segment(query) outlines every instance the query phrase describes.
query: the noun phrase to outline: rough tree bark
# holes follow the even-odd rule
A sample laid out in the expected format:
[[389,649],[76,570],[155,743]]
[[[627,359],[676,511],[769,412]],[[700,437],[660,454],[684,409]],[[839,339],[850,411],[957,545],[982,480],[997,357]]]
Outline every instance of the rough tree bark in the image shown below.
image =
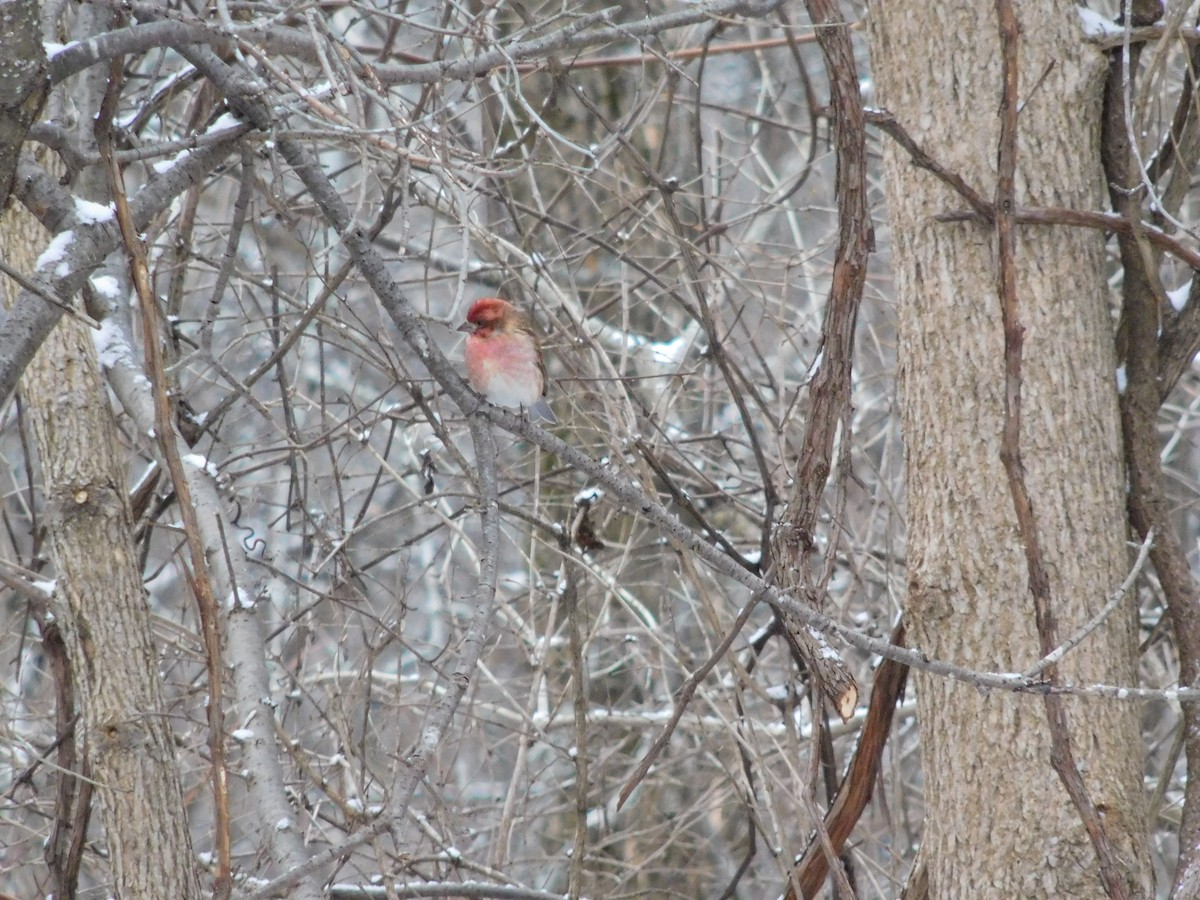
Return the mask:
[[[1039,657],[1026,563],[1000,452],[1004,410],[1004,351],[994,230],[981,222],[941,224],[932,217],[964,208],[964,201],[885,140],[885,178],[900,317],[901,414],[906,446],[908,501],[908,625],[913,645],[932,655],[987,670],[1022,671]],[[1062,640],[1096,613],[1127,572],[1124,480],[1102,236],[1093,231],[1018,225],[1015,256],[1025,342],[1021,447]],[[921,858],[932,897],[1093,897],[1102,895],[1094,849],[1052,766],[1045,708],[1035,697],[992,695],[917,674],[927,812]],[[934,4],[889,0],[873,4],[869,18],[872,61],[879,100],[926,150],[988,198],[996,189],[1002,52],[995,16],[973,3]],[[1016,188],[1017,203],[1100,210],[1105,204],[1098,149],[1104,58],[1085,45],[1074,2],[1020,3],[1020,111]],[[1072,741],[1087,789],[1102,813],[1133,897],[1150,893],[1136,708],[1111,702],[1076,699],[1067,704]],[[1125,607],[1068,657],[1059,672],[1067,683],[1135,682],[1135,610]]]
[[[200,897],[172,736],[158,679],[159,665],[133,543],[133,526],[122,467],[115,453],[120,446],[88,327],[66,316],[36,355],[24,378],[23,394],[33,426],[47,506],[46,516],[56,580],[56,606],[78,683],[91,770],[100,800],[117,896],[127,898]],[[46,240],[37,222],[23,208],[13,207],[0,219],[0,245],[9,264],[29,274]]]
[[0,210],[7,204],[21,147],[31,124],[40,111],[46,95],[46,57],[39,28],[39,7],[36,0],[21,0],[0,5]]

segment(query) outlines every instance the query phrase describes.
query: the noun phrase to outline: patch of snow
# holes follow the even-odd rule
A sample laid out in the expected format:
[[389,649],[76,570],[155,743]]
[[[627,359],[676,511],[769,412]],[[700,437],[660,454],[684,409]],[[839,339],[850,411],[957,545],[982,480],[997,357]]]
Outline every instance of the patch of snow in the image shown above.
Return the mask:
[[1094,11],[1085,7],[1077,7],[1084,33],[1088,38],[1101,38],[1109,36],[1123,34],[1124,30],[1122,26]]
[[662,365],[668,365],[677,366],[684,360],[690,341],[687,336],[682,334],[671,341],[663,343],[650,343],[646,346],[650,350],[653,360]]
[[1178,311],[1183,309],[1186,303],[1191,290],[1192,281],[1189,281],[1175,290],[1167,292],[1168,298],[1173,308]]
[[591,486],[593,487],[586,487],[578,492],[575,496],[573,501],[575,506],[586,505],[594,505],[604,498],[605,494],[602,488]]
[[67,230],[57,234],[39,257],[36,263],[37,270],[50,270],[53,266],[53,274],[59,277],[64,277],[69,271],[64,258],[67,250],[74,241],[74,230]]
[[76,216],[81,224],[93,224],[112,220],[116,212],[112,204],[102,204],[86,200],[77,196],[73,196]]
[[169,160],[164,160],[153,164],[152,168],[155,173],[160,175],[164,174],[187,159],[193,152],[189,149],[185,149]]
[[132,359],[132,349],[126,340],[124,333],[118,325],[109,317],[100,322],[100,328],[91,330],[91,336],[102,368],[111,369]]
[[120,288],[120,283],[118,279],[110,275],[102,274],[95,274],[89,279],[92,286],[98,295],[112,299],[118,299]]
[[215,479],[219,477],[219,470],[215,464],[202,455],[196,454],[187,454],[181,459],[185,463],[203,471],[210,476]]

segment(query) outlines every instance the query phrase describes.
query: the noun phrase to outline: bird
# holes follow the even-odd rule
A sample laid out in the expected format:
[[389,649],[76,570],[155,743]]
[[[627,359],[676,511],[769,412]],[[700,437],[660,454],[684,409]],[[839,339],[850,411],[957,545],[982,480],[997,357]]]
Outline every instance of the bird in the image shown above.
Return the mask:
[[503,299],[491,297],[476,300],[468,310],[467,319],[457,330],[468,334],[464,353],[468,383],[491,403],[501,406],[527,410],[531,417],[554,425],[557,421],[545,398],[546,380],[540,341],[528,315]]

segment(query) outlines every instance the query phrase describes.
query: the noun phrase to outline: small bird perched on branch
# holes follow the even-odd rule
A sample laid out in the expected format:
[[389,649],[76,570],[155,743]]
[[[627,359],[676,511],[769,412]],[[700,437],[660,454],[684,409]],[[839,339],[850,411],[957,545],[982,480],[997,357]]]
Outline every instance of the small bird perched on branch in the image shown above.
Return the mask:
[[540,341],[528,316],[506,301],[498,298],[483,298],[473,303],[468,312],[466,322],[456,330],[468,333],[465,350],[465,358],[468,383],[491,403],[502,406],[527,410],[532,418],[554,424],[557,420],[544,398],[546,382]]

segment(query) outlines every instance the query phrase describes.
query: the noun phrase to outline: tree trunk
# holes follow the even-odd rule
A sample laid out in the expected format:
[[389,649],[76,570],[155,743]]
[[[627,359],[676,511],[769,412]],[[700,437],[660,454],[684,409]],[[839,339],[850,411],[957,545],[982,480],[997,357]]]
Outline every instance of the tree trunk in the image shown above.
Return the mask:
[[[994,231],[983,223],[938,223],[933,216],[966,208],[964,201],[885,139],[885,172],[900,323],[901,414],[906,448],[908,499],[908,623],[912,644],[931,655],[983,670],[1023,671],[1039,658],[1028,572],[1000,452],[1004,410],[1004,351]],[[1025,334],[1021,447],[1062,641],[1098,611],[1127,573],[1124,479],[1102,236],[1093,231],[1019,225],[1016,243],[1017,288]],[[1051,763],[1045,708],[1034,696],[988,695],[953,682],[917,673],[926,809],[922,854],[932,897],[1102,897],[1095,851]],[[879,99],[927,152],[989,199],[996,187],[1002,49],[991,6],[889,0],[873,4],[869,18],[872,61]],[[1095,209],[1105,206],[1098,151],[1104,58],[1084,43],[1074,2],[1019,3],[1020,114],[1016,180],[1018,204]],[[1075,699],[1068,703],[1073,747],[1087,788],[1101,812],[1134,896],[1152,893],[1141,790],[1141,757],[1136,707],[1108,701]],[[1059,672],[1067,683],[1136,682],[1135,608],[1129,603],[1066,659]]]
[[[56,579],[55,610],[61,621],[78,687],[91,770],[101,804],[113,877],[112,893],[123,898],[198,898],[200,894],[172,737],[158,676],[159,666],[133,540],[133,526],[122,466],[117,456],[119,445],[89,328],[68,315],[55,328],[25,372],[23,392],[35,436],[46,502],[46,519]],[[45,241],[40,225],[22,208],[13,206],[0,221],[0,241],[7,263],[29,274]]]

